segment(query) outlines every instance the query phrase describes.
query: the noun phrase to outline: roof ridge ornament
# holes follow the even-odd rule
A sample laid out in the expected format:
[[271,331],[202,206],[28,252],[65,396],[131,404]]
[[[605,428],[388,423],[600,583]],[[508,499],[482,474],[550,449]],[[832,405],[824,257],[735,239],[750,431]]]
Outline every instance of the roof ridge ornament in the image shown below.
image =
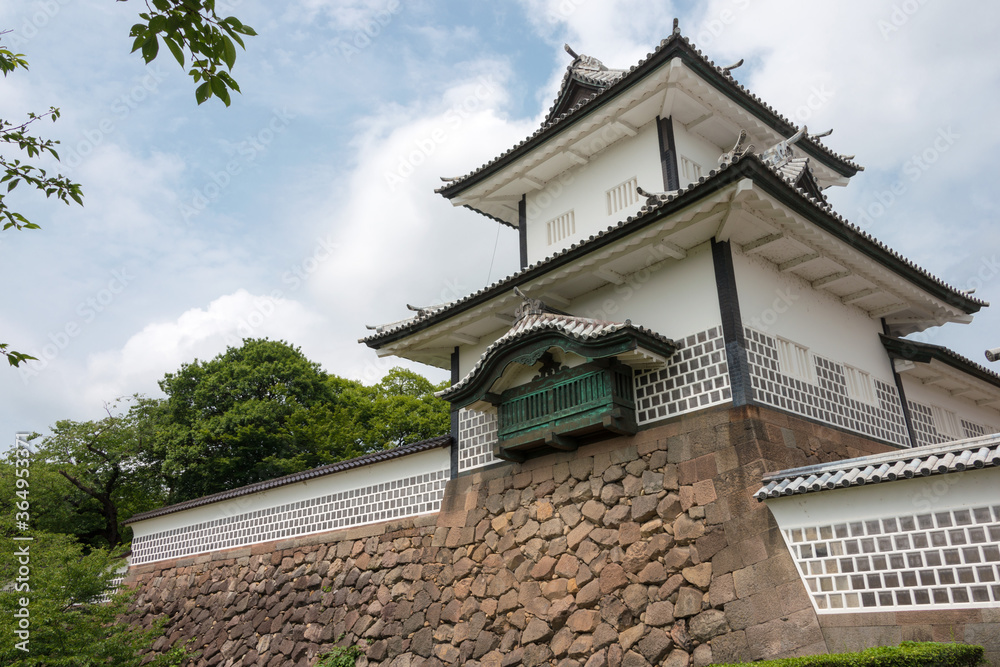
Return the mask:
[[1000,347],[996,348],[990,349],[985,350],[985,355],[988,361],[993,362],[1000,360]]
[[636,186],[636,191],[639,196],[646,198],[646,206],[654,206],[665,201],[671,197],[676,196],[679,192],[679,190],[675,190],[659,192],[653,192],[645,190],[639,186]]
[[755,148],[753,144],[743,145],[747,138],[747,134],[746,130],[741,128],[740,133],[735,144],[731,150],[721,155],[718,161],[720,167],[727,166],[737,161],[745,155],[753,152]]
[[781,167],[792,159],[794,153],[792,146],[807,135],[807,126],[803,125],[793,136],[778,142],[773,146],[758,155],[764,163],[775,168]]
[[727,66],[721,68],[724,73],[731,76],[731,71],[738,68],[744,64],[744,59],[742,58],[735,63],[731,65]]
[[541,315],[548,311],[547,305],[540,299],[533,299],[527,296],[519,287],[515,286],[513,290],[515,295],[522,299],[522,301],[515,310],[514,317],[516,322],[521,320],[530,315]]

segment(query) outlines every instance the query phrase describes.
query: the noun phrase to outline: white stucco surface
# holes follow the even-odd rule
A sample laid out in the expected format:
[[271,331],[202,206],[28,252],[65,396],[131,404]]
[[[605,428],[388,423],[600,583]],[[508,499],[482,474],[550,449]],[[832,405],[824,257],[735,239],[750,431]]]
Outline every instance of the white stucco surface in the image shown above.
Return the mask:
[[984,406],[977,405],[973,402],[953,395],[948,391],[930,384],[924,384],[920,380],[910,377],[904,372],[901,376],[905,393],[907,400],[930,406],[937,406],[953,412],[960,418],[982,425],[993,427],[990,432],[996,432],[1000,426],[1000,415],[997,411]]
[[681,165],[681,158],[687,158],[700,166],[702,177],[707,177],[710,171],[718,168],[718,161],[721,154],[733,147],[720,147],[698,135],[696,133],[688,132],[681,123],[673,122],[674,143],[678,156],[678,174],[680,187],[685,187],[697,179],[686,178]]
[[1000,486],[1000,468],[985,468],[895,481],[770,499],[766,503],[782,530],[811,526],[818,526],[886,517],[903,516],[977,506],[995,504]]
[[734,247],[733,259],[742,320],[744,325],[770,335],[786,339],[808,348],[810,352],[840,363],[856,367],[887,383],[894,383],[889,358],[879,338],[882,328],[880,322],[872,319],[862,309],[842,304],[840,300],[826,292],[814,289],[809,283],[793,275],[780,273],[771,262],[742,254]]
[[361,488],[398,480],[422,474],[436,472],[450,467],[450,449],[446,447],[417,453],[276,488],[238,497],[136,522],[131,525],[135,538],[182,528],[201,523],[320,497],[348,490]]
[[[526,199],[528,262],[535,263],[636,213],[644,201],[640,200],[627,208],[608,215],[606,191],[635,176],[639,186],[652,191],[663,191],[663,179],[656,122],[652,121],[639,128],[635,136],[625,135],[594,156],[589,162],[566,171],[549,181],[543,189],[528,192]],[[574,212],[576,232],[552,245],[547,244],[546,222],[564,214],[570,210]]]
[[[689,250],[686,258],[678,261],[672,260],[656,263],[629,276],[623,285],[609,285],[573,300],[572,311],[575,315],[613,321],[632,320],[633,324],[645,327],[670,338],[678,338],[721,325],[721,317],[710,243],[705,243]],[[656,256],[651,253],[650,262],[655,262]]]

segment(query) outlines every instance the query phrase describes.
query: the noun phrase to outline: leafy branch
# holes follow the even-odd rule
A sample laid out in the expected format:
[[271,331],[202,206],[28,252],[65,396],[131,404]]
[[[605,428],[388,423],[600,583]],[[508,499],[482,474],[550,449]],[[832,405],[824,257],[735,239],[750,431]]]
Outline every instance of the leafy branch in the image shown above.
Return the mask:
[[245,50],[245,45],[241,35],[256,36],[254,29],[232,16],[220,17],[215,11],[215,0],[146,0],[148,11],[139,15],[144,22],[133,25],[129,34],[134,38],[132,52],[140,50],[146,64],[158,56],[161,39],[178,63],[184,68],[187,54],[191,54],[191,68],[188,73],[198,85],[195,92],[196,102],[201,105],[215,94],[227,107],[231,104],[230,89],[240,93],[239,86],[230,73],[236,61],[236,43]]
[[[216,13],[215,0],[146,0],[147,11],[138,15],[142,21],[131,28],[130,34],[134,39],[132,51],[141,50],[142,59],[148,64],[157,57],[161,39],[183,69],[187,53],[191,60],[190,75],[198,85],[194,93],[200,105],[214,95],[227,106],[231,104],[230,90],[241,91],[230,73],[236,61],[236,44],[245,49],[242,36],[256,36],[256,31],[233,16],[221,17]],[[30,221],[21,213],[11,209],[6,199],[15,188],[22,183],[68,204],[72,202],[83,205],[81,186],[61,174],[51,175],[44,169],[24,161],[48,155],[58,161],[57,141],[42,139],[30,133],[30,125],[46,117],[54,121],[60,117],[59,109],[52,107],[40,115],[29,112],[25,121],[18,124],[0,118],[0,230],[39,229],[38,225]],[[0,72],[5,76],[19,69],[28,70],[27,57],[0,45]],[[9,349],[7,343],[0,343],[0,352],[11,366],[17,366],[36,357]],[[12,31],[2,30],[0,38]]]
[[[82,192],[80,186],[61,174],[51,175],[44,169],[22,161],[21,157],[9,157],[6,148],[0,159],[0,229],[38,229],[38,225],[30,221],[21,213],[11,209],[5,199],[21,182],[44,193],[47,198],[54,197],[68,204],[72,201],[82,205]],[[25,121],[18,124],[0,118],[0,144],[9,146],[28,159],[37,158],[47,154],[59,161],[59,156],[56,150],[57,141],[40,138],[29,133],[29,126],[47,116],[54,122],[59,116],[59,109],[53,107],[41,114],[29,112]],[[18,69],[28,70],[28,64],[23,54],[16,53],[0,45],[0,70],[4,77]],[[11,366],[17,366],[36,357],[9,349],[7,343],[0,343],[0,352]],[[6,183],[6,190],[1,188]]]

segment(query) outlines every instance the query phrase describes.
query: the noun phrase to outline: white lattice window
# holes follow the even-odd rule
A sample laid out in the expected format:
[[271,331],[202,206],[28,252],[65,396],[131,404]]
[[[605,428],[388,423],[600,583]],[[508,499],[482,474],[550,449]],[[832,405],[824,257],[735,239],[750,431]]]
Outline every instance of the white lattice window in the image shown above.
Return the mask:
[[546,222],[547,244],[551,245],[575,234],[576,232],[574,211],[571,210]]
[[639,201],[639,197],[637,191],[637,177],[634,176],[624,182],[606,191],[607,211],[609,216],[631,206]]
[[683,177],[690,182],[695,182],[702,177],[702,170],[700,165],[687,157],[681,156],[681,172]]
[[808,348],[784,339],[776,338],[778,350],[779,364],[782,372],[786,375],[809,382],[814,382],[814,368]]
[[876,398],[873,380],[869,373],[853,367],[844,365],[846,385],[849,397],[873,405],[878,405]]
[[965,433],[956,414],[949,410],[931,405],[934,425],[939,434],[949,439],[959,440],[966,437]]
[[789,547],[819,613],[966,607],[1000,607],[1000,506],[978,506],[783,530]]

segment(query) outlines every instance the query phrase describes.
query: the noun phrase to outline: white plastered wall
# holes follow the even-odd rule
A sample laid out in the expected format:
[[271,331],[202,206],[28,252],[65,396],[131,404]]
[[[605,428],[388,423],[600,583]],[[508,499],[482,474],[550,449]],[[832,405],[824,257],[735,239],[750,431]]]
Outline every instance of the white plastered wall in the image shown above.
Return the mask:
[[766,501],[778,524],[817,614],[969,608],[998,608],[1000,602],[1000,509],[996,505],[996,490],[1000,485],[1000,469],[993,467],[782,497]]
[[133,534],[136,538],[206,522],[320,497],[342,491],[367,487],[450,468],[450,450],[446,446],[295,483],[132,523]]
[[[669,338],[679,338],[722,325],[710,242],[688,250],[687,257],[682,260],[666,260],[630,275],[622,285],[609,285],[575,299],[569,310],[578,316],[621,322],[629,318],[635,325],[644,327]],[[651,263],[656,258],[651,254]]]
[[[651,249],[647,267],[627,276],[623,285],[609,285],[578,297],[568,306],[559,308],[574,316],[620,322],[631,319],[633,323],[670,338],[679,338],[722,325],[710,242],[707,242],[688,251],[684,260],[661,260]],[[481,358],[486,349],[508,329],[502,328],[475,344],[460,346],[459,363],[459,378],[464,377]]]
[[674,145],[677,153],[679,183],[682,188],[697,180],[698,178],[686,177],[682,160],[686,158],[699,166],[703,177],[707,177],[710,171],[718,168],[718,161],[723,152],[728,151],[731,147],[722,148],[698,135],[688,132],[682,124],[673,122]]
[[933,385],[925,385],[920,380],[909,377],[905,372],[901,374],[905,396],[907,400],[929,406],[936,406],[954,412],[958,417],[980,425],[992,427],[988,432],[997,432],[1000,428],[1000,415],[997,411],[950,394],[951,393]]
[[734,247],[733,260],[742,321],[744,325],[771,336],[779,337],[806,347],[811,352],[836,362],[858,368],[889,384],[895,384],[888,356],[879,338],[882,328],[880,322],[872,319],[861,309],[843,304],[840,300],[821,290],[816,290],[807,282],[795,276],[778,272],[771,262],[742,254]]
[[[609,215],[606,191],[635,176],[639,186],[651,191],[662,191],[664,187],[657,129],[655,119],[640,128],[635,136],[625,136],[594,156],[588,163],[568,170],[548,182],[545,188],[527,193],[526,202],[528,262],[535,263],[636,213],[644,201],[637,198],[633,204]],[[574,212],[575,232],[550,245],[548,241],[546,223],[570,211]]]
[[782,530],[912,514],[996,503],[996,490],[1000,488],[1000,468],[986,468],[900,480],[769,499],[765,502]]
[[500,328],[492,335],[482,337],[479,342],[473,345],[461,345],[459,348],[459,379],[464,378],[481,358],[485,351],[493,342],[507,331],[507,328]]

